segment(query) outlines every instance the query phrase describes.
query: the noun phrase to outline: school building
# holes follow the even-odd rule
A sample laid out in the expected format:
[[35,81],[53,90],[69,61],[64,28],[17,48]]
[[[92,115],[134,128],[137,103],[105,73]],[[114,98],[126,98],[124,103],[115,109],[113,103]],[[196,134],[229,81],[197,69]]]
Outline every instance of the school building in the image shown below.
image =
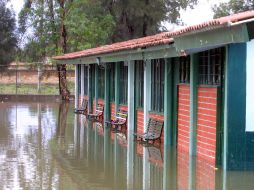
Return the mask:
[[76,68],[75,72],[76,80],[75,107],[79,107],[83,98],[88,100],[89,113],[93,111],[98,103],[104,104],[104,121],[110,120],[119,108],[128,111],[128,120],[127,124],[128,134],[144,132],[149,116],[164,121],[162,141],[165,152],[169,146],[175,146],[179,152],[185,152],[192,156],[202,159],[216,166],[220,166],[228,170],[254,169],[254,85],[254,29],[254,11],[249,11],[208,21],[197,25],[191,26],[172,32],[166,32],[155,35],[85,50],[54,57],[58,64],[74,64]]

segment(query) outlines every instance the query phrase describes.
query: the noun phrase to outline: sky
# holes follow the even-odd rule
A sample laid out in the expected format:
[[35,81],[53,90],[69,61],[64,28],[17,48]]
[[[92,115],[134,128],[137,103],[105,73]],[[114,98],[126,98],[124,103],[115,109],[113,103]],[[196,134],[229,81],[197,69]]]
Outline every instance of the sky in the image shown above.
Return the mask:
[[[199,0],[199,4],[193,9],[188,9],[185,11],[181,11],[181,14],[183,22],[187,25],[191,25],[196,24],[212,19],[213,15],[213,13],[211,9],[211,7],[213,4],[217,4],[221,2],[227,2],[230,0]],[[17,16],[22,7],[24,2],[24,0],[11,0],[11,3],[16,13]]]

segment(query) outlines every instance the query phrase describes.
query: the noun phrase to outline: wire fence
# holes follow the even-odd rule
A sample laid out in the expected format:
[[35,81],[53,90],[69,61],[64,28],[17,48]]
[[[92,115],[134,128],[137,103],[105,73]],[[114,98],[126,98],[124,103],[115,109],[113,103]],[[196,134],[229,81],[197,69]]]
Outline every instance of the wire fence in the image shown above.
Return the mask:
[[[30,94],[51,95],[59,95],[59,80],[58,75],[59,71],[57,69],[56,65],[52,65],[44,64],[37,62],[38,63],[22,64],[0,65],[0,94],[27,94],[32,95]],[[73,67],[68,67],[66,74],[67,82],[67,86],[72,96],[74,94],[75,78],[75,71]]]

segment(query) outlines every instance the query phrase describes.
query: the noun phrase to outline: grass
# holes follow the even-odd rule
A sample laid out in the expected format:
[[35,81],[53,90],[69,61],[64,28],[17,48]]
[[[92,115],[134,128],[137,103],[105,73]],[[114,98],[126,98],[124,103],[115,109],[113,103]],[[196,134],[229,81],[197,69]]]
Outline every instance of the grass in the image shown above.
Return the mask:
[[[41,84],[40,92],[38,92],[36,84],[19,84],[17,87],[17,94],[33,94],[38,95],[36,94],[45,95],[59,95],[59,88],[58,84]],[[0,94],[15,94],[16,92],[16,85],[14,84],[0,84]],[[71,94],[74,94],[74,90],[75,86],[73,82],[68,82],[68,89],[70,90]]]

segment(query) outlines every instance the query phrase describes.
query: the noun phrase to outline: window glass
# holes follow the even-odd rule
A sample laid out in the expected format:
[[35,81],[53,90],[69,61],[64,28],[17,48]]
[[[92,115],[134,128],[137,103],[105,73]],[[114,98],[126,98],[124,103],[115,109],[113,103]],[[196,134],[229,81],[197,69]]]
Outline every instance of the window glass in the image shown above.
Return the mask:
[[103,99],[104,99],[105,85],[105,68],[101,66],[98,66],[98,98]]
[[142,108],[143,108],[144,94],[144,64],[142,60],[138,61],[136,61],[135,64],[135,76],[136,92],[136,103],[137,107]]
[[218,49],[214,49],[207,51],[199,53],[199,84],[206,85],[219,85],[221,84],[222,72],[222,68],[224,59],[224,48],[216,48]]
[[122,104],[127,105],[127,101],[128,89],[128,66],[123,63],[125,62],[121,62],[120,65],[120,84],[119,91],[120,89],[119,96],[120,96],[119,99],[120,104]]
[[155,59],[157,60],[152,60],[151,69],[151,90],[151,110],[154,111],[159,112],[163,112],[164,110],[164,70],[165,60],[163,59]]

